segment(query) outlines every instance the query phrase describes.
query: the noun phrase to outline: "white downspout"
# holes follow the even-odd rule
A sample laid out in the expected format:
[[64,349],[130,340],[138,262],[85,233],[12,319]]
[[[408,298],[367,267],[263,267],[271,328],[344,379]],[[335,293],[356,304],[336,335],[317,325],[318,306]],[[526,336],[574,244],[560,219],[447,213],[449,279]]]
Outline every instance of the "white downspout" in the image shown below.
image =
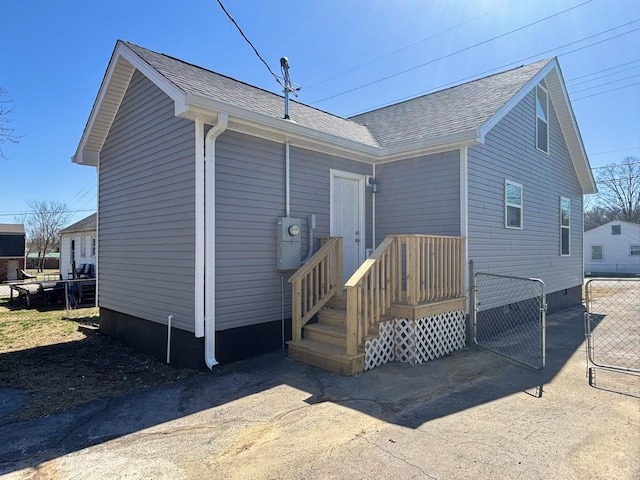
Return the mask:
[[[464,274],[463,285],[470,288],[472,279],[469,278],[469,259],[468,246],[469,242],[468,231],[468,147],[460,147],[460,204],[460,236],[466,238],[464,245],[465,245],[463,255]],[[466,314],[470,314],[472,306],[468,305]],[[471,300],[471,295],[469,295],[469,303]]]
[[[372,253],[377,248],[376,241],[376,193],[372,193]],[[373,164],[372,169],[372,176],[375,180],[376,170],[376,166],[377,165]]]
[[215,355],[215,143],[218,136],[228,127],[228,115],[220,112],[216,125],[206,134],[205,142],[204,210],[204,293],[205,297],[204,308],[205,362],[209,369],[218,364]]
[[195,329],[194,333],[197,338],[204,337],[204,306],[205,302],[204,297],[205,293],[204,284],[205,240],[204,223],[205,201],[204,189],[205,165],[204,122],[199,119],[195,119],[195,156],[196,160],[195,171],[195,256],[194,275]]

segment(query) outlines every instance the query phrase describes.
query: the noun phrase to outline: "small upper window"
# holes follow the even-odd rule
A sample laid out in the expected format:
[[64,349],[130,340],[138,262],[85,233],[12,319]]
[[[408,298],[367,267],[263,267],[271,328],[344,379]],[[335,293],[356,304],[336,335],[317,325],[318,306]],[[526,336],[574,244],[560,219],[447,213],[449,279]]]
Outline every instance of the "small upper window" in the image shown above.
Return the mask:
[[621,225],[612,225],[611,228],[611,234],[614,235],[621,235]]
[[549,153],[548,104],[548,94],[545,88],[540,85],[536,86],[536,148],[546,153]]
[[630,245],[630,255],[633,256],[640,256],[640,244],[634,244]]
[[505,180],[505,228],[514,228],[521,229],[523,224],[523,216],[522,211],[523,207],[522,194],[523,190],[521,185],[511,181]]
[[591,245],[591,260],[603,260],[604,256],[603,253],[603,245]]
[[570,255],[570,200],[561,196],[560,201],[560,208],[561,238],[561,255],[564,256]]

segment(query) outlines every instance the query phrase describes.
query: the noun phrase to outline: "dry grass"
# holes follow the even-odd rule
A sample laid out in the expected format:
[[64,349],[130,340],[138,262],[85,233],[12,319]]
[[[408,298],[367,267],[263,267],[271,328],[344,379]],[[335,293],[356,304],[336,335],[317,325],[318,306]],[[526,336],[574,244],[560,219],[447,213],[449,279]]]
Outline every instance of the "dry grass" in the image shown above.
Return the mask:
[[173,368],[150,357],[136,352],[120,343],[100,334],[97,329],[99,318],[97,309],[91,308],[74,310],[67,313],[63,310],[40,311],[33,309],[12,310],[6,298],[0,298],[0,388],[19,389],[29,394],[29,402],[13,417],[17,420],[27,420],[72,408],[92,400],[102,399],[128,392],[143,390],[195,374],[192,370]]

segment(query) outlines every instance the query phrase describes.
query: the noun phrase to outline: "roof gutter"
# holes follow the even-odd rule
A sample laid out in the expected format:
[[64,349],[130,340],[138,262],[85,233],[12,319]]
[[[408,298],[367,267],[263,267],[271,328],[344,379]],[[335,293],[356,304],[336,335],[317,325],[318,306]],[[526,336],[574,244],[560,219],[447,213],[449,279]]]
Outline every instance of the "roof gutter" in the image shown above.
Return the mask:
[[[198,326],[203,327],[205,340],[204,351],[205,363],[209,369],[218,364],[215,355],[215,191],[215,147],[218,136],[225,131],[228,125],[228,115],[224,113],[219,113],[217,122],[204,138],[202,161],[198,161],[196,173],[196,268],[198,269],[196,283],[196,336],[203,336]],[[195,124],[201,126],[196,138],[204,133],[204,123],[198,119]],[[198,156],[198,150],[202,148],[202,142],[196,142],[201,146],[197,146],[196,156]],[[197,265],[204,265],[203,269]]]
[[296,137],[315,140],[321,143],[330,144],[355,153],[369,155],[373,157],[378,157],[380,148],[376,145],[372,145],[348,139],[329,133],[322,132],[296,123],[289,120],[273,117],[200,94],[189,94],[185,97],[188,108],[185,112],[185,116],[190,116],[189,112],[197,114],[200,108],[205,116],[207,111],[222,111],[233,117],[234,122],[244,123],[260,127],[272,132],[276,132],[285,135],[289,138]]

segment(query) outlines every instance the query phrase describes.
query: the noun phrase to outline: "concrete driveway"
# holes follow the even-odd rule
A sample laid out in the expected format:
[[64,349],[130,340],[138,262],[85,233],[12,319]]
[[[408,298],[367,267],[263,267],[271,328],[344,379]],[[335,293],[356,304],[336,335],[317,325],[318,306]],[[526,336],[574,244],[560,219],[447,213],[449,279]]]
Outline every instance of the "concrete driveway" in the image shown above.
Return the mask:
[[24,423],[5,423],[0,426],[0,476],[9,479],[200,479],[364,479],[634,479],[640,478],[640,377],[598,370],[595,387],[589,386],[585,374],[584,336],[582,309],[576,308],[548,316],[547,367],[541,372],[532,371],[486,351],[469,349],[414,367],[395,362],[347,379],[288,360],[281,352],[222,367],[176,384],[156,390],[92,403],[72,411]]

